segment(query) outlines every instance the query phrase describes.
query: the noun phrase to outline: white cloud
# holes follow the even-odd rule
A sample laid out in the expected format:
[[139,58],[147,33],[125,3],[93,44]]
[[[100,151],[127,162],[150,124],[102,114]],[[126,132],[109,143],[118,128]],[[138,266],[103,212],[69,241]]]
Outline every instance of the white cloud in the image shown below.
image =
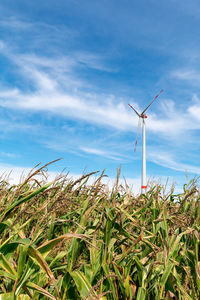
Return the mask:
[[189,69],[185,68],[186,69],[178,69],[171,72],[171,77],[179,80],[189,84],[191,86],[199,87],[200,81],[200,74],[199,70],[193,68]]
[[[74,68],[79,62],[78,60],[88,62],[89,67],[90,55],[79,52],[78,59],[75,59],[75,54],[70,61],[70,57],[52,58],[41,57],[34,54],[20,54],[15,53],[4,44],[3,45],[1,51],[10,60],[17,65],[19,74],[21,75],[23,80],[28,78],[29,83],[32,88],[27,91],[17,88],[10,89],[1,87],[0,98],[0,105],[5,107],[23,110],[51,112],[53,114],[61,115],[71,119],[83,120],[83,121],[101,126],[106,126],[125,131],[136,131],[138,121],[138,117],[129,108],[127,104],[131,103],[140,111],[138,103],[130,99],[121,99],[116,95],[100,94],[95,93],[95,87],[90,87],[86,82],[87,92],[83,88],[85,82],[78,78]],[[199,103],[188,106],[184,112],[177,110],[175,102],[171,99],[165,99],[163,95],[157,108],[157,113],[149,112],[147,122],[148,130],[158,134],[170,140],[174,136],[182,134],[192,129],[200,129],[200,121],[198,117],[199,107]],[[94,64],[95,58],[93,57],[92,64]],[[97,64],[101,61],[96,59]]]
[[200,80],[200,75],[197,71],[193,70],[176,70],[171,73],[172,77],[174,77],[181,80],[192,81],[199,82]]
[[190,114],[194,121],[195,121],[195,120],[200,122],[200,100],[196,94],[194,95],[193,96],[193,105],[191,105],[188,109],[189,114]]
[[0,92],[0,104],[5,107],[22,109],[26,109],[38,111],[49,111],[53,113],[62,115],[67,117],[72,118],[83,120],[87,122],[102,125],[106,125],[115,128],[131,131],[133,126],[135,127],[137,123],[137,118],[133,118],[133,114],[126,109],[124,104],[120,103],[116,105],[113,103],[112,105],[105,102],[101,104],[97,101],[91,101],[91,94],[87,99],[82,98],[78,96],[71,95],[65,92],[59,91],[48,93],[46,86],[44,90],[31,93],[18,92],[11,90],[10,93],[6,90],[7,96],[5,98],[5,91]]
[[[32,168],[25,168],[21,166],[14,166],[7,164],[0,164],[1,171],[0,176],[2,180],[6,180],[10,184],[17,184],[21,183],[26,179],[28,175],[32,170]],[[121,174],[118,186],[125,188],[127,192],[135,194],[135,195],[140,194],[141,188],[141,177],[130,178],[132,177],[123,178],[123,174]],[[45,175],[45,177],[40,174],[35,176],[37,180],[45,182],[51,182],[60,177],[61,176],[66,176],[70,180],[76,180],[80,178],[84,174],[78,173],[63,173],[49,171]],[[181,184],[177,185],[174,178],[170,178],[162,175],[159,179],[149,178],[148,185],[149,188],[154,185],[158,183],[164,186],[168,181],[168,184],[166,192],[170,191],[172,184],[176,183],[175,184],[175,192],[182,192]],[[105,190],[111,190],[114,186],[116,181],[116,177],[108,177],[106,176],[101,179],[101,182],[105,185]],[[99,177],[100,173],[90,176],[87,182],[88,185],[92,185]],[[126,184],[128,185],[128,189],[126,188]]]
[[[26,67],[24,74],[29,76],[35,84],[35,91],[28,92],[20,90],[16,88],[10,90],[6,89],[0,91],[0,104],[5,107],[41,111],[46,111],[72,118],[83,120],[90,123],[107,126],[121,130],[130,131],[135,131],[138,123],[138,117],[129,109],[124,100],[120,99],[112,95],[98,95],[93,92],[91,93],[86,93],[78,89],[76,92],[68,90],[69,86],[67,81],[65,91],[63,88],[64,82],[59,82],[57,78],[53,78],[51,73],[41,71],[35,67]],[[198,114],[198,110],[196,106],[189,106],[187,110],[179,113],[175,106],[174,101],[170,100],[161,104],[160,113],[154,114],[150,113],[146,122],[148,130],[156,132],[168,137],[192,129],[200,129],[200,123],[198,119],[195,123],[193,116]],[[131,102],[130,99],[126,99],[127,104]],[[132,104],[137,107],[138,105]]]
[[0,154],[0,156],[11,158],[14,158],[19,157],[19,154],[6,152],[1,151]]
[[174,115],[176,110],[175,106],[175,102],[171,99],[167,99],[166,98],[162,99],[159,103],[159,110],[161,114],[161,115],[170,116]]
[[86,147],[82,147],[79,149],[87,153],[97,155],[103,156],[107,153],[106,152],[99,149],[89,148]]
[[[31,168],[25,168],[21,166],[15,166],[7,164],[0,164],[0,170],[1,168],[0,177],[2,180],[6,180],[9,184],[18,184],[23,182],[27,177],[33,169]],[[37,180],[47,182],[51,182],[57,178],[61,176],[65,176],[67,175],[68,180],[76,180],[80,178],[84,174],[68,173],[62,173],[50,171],[49,170],[47,174],[46,172],[44,176],[40,174],[33,177],[37,179]],[[128,184],[130,192],[137,194],[140,192],[141,179],[139,178],[126,178],[126,183]],[[107,176],[102,178],[101,183],[105,184],[105,188],[111,190],[116,182],[116,178],[108,177]],[[100,173],[96,174],[98,175],[93,175],[89,177],[87,184],[91,185],[97,180],[100,175]],[[124,179],[120,178],[119,183],[119,185],[122,185],[125,189],[126,185]]]
[[38,88],[43,90],[44,92],[47,91],[52,92],[56,89],[57,85],[57,82],[51,78],[48,74],[42,71],[38,71],[37,69],[29,67],[24,66],[24,71],[35,83]]
[[20,20],[17,18],[13,16],[11,17],[10,17],[6,19],[1,18],[0,25],[1,26],[8,28],[9,28],[15,31],[18,30],[26,30],[26,31],[31,28],[33,28],[33,24],[32,24],[29,22],[27,22]]
[[73,54],[74,60],[78,63],[80,63],[90,68],[102,71],[109,72],[116,72],[116,69],[114,69],[106,65],[102,58],[97,55],[91,53],[85,52],[76,52]]
[[107,151],[99,149],[86,147],[80,147],[80,151],[81,150],[86,153],[94,155],[100,156],[113,160],[122,162],[126,157],[127,160],[127,156],[123,155],[119,153],[114,153]]
[[148,159],[153,162],[161,166],[174,170],[183,172],[187,172],[195,174],[200,175],[200,165],[195,166],[190,164],[184,163],[180,161],[180,157],[175,157],[175,155],[168,151],[169,152],[165,152],[159,149],[159,150],[154,149],[152,152],[152,150],[148,152]]

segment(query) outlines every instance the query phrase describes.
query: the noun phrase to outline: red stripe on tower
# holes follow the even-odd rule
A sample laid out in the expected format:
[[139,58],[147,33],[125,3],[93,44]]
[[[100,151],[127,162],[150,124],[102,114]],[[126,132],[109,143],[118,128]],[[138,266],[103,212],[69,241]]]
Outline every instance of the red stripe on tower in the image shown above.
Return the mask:
[[146,186],[141,186],[142,189],[146,189],[148,187]]

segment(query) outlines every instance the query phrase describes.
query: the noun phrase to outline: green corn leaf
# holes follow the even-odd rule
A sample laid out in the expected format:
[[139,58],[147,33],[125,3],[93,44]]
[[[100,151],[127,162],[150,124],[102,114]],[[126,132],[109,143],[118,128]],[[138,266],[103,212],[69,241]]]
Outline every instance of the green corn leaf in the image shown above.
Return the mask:
[[3,300],[16,300],[16,298],[14,294],[15,293],[3,293],[5,294],[0,294],[0,299]]
[[105,243],[107,247],[108,245],[108,244],[110,241],[111,236],[112,232],[111,228],[112,230],[112,221],[108,218],[106,223],[105,238]]
[[169,244],[169,238],[168,231],[167,216],[167,210],[165,204],[163,207],[163,213],[164,225],[165,233],[168,244]]
[[17,239],[16,241],[12,242],[3,243],[3,245],[0,249],[0,251],[7,259],[11,256],[12,256],[15,251],[20,244],[27,245],[31,244],[29,239]]
[[0,300],[30,300],[30,297],[27,295],[21,295],[15,296],[14,293],[6,293],[4,294],[0,294]]
[[189,229],[179,234],[176,238],[172,245],[171,246],[171,241],[170,244],[171,248],[169,252],[168,258],[172,257],[172,258],[176,257],[177,254],[180,246],[180,242],[182,237],[187,234],[191,233],[194,230],[190,228]]
[[126,297],[129,298],[130,298],[130,282],[129,275],[128,275],[125,280],[125,285]]
[[136,300],[145,300],[146,298],[146,289],[145,289],[141,287],[138,288],[137,296]]
[[19,257],[18,262],[17,273],[18,279],[21,276],[25,266],[27,255],[28,250],[29,246],[30,245],[19,245]]
[[118,281],[120,289],[124,299],[126,299],[126,282],[124,287],[124,277],[122,272],[120,272],[120,268],[118,267],[116,263],[113,262],[113,265],[115,273],[118,277]]
[[[90,283],[84,274],[80,271],[72,271],[74,272],[70,272],[70,274],[74,280],[78,290],[82,298],[85,299],[92,288],[91,284]],[[94,294],[96,295],[95,291],[94,293]]]
[[165,269],[161,278],[160,285],[161,286],[160,295],[161,299],[162,297],[165,286],[166,283],[168,278],[169,277],[171,272],[172,272],[172,269],[174,265],[172,262],[169,262]]
[[142,286],[142,282],[143,272],[143,268],[144,268],[140,261],[139,261],[138,257],[135,256],[134,258],[136,265],[137,269],[137,273],[139,281],[140,286]]
[[10,226],[9,225],[6,221],[1,223],[0,224],[0,234],[2,234],[5,230],[6,229]]
[[90,261],[92,269],[92,280],[94,279],[96,275],[99,271],[101,267],[101,252],[97,249],[93,247],[90,247]]
[[12,266],[8,261],[5,256],[1,253],[0,254],[0,267],[6,271],[6,272],[11,273],[11,274],[16,276],[17,274],[17,273]]
[[[111,290],[113,295],[114,300],[115,299],[118,299],[117,290],[115,282],[115,278],[112,277],[119,277],[115,275],[116,276],[110,277],[109,276],[106,280],[108,281],[109,285],[109,290]],[[105,275],[106,275],[110,276],[110,272],[109,265],[107,263],[103,263],[105,264],[102,264],[102,267],[104,271]]]
[[38,292],[39,293],[49,298],[50,299],[54,300],[58,300],[58,298],[56,298],[51,294],[47,291],[36,284],[31,282],[28,282],[26,285],[27,287]]
[[15,292],[16,296],[19,293],[21,288],[25,286],[27,281],[32,277],[32,279],[35,274],[36,276],[38,272],[38,268],[36,264],[30,259],[28,259],[26,266],[26,267],[21,275],[22,276],[18,279],[17,286]]
[[[14,236],[19,235],[20,235],[20,231],[25,227],[31,222],[31,219],[29,219],[20,226],[13,226],[11,221],[10,223],[10,227],[12,227],[12,231],[8,238],[2,242],[1,241],[0,252],[4,253],[4,251],[2,249],[6,248],[8,243],[12,240]],[[20,241],[21,241],[22,244],[28,244],[30,243],[30,239],[26,238],[24,239],[18,238],[18,239],[14,241],[16,242],[11,242],[14,243]],[[7,222],[9,221],[8,219]]]
[[30,194],[24,197],[19,200],[13,201],[15,202],[11,205],[10,205],[8,209],[7,208],[5,212],[2,216],[1,219],[0,223],[1,222],[7,218],[16,207],[29,200],[40,193],[41,193],[45,190],[49,188],[48,187],[52,185],[53,182],[52,182],[34,191]]
[[[84,250],[79,247],[84,245],[80,243],[77,241],[78,240],[73,238],[72,240],[68,254],[68,261],[69,271],[72,271],[74,263],[75,263],[78,258],[79,254]],[[93,210],[95,206],[92,206],[88,208],[88,206],[90,202],[90,197],[87,197],[85,201],[83,203],[83,208],[81,213],[80,224],[80,225],[76,231],[76,234],[80,234],[84,233],[85,229],[85,227],[90,216],[91,211]]]
[[53,259],[49,265],[50,268],[54,267],[55,270],[55,264],[56,266],[58,262],[59,264],[59,261],[63,259],[67,254],[67,251],[61,251],[61,253],[60,251],[54,259]]
[[117,209],[121,211],[122,213],[123,211],[123,213],[126,217],[132,221],[132,225],[135,225],[133,226],[138,227],[138,223],[137,222],[130,214],[120,207],[117,207]]
[[13,281],[17,280],[16,279],[16,275],[13,275],[12,273],[1,270],[0,271],[0,277],[3,278],[7,278],[12,280]]
[[52,248],[56,246],[57,244],[66,239],[70,239],[74,238],[78,239],[82,239],[86,240],[87,238],[87,236],[83,234],[73,234],[69,233],[69,234],[62,235],[56,238],[46,242],[36,249],[44,256],[42,257],[46,257],[50,250],[51,252]]
[[[173,276],[176,278],[178,290],[179,290],[183,293],[181,294],[184,295],[185,299],[190,300],[195,300],[186,292],[185,287],[185,285],[184,287],[181,281],[180,275],[178,273],[176,269],[176,267],[174,267],[173,270]],[[181,299],[181,297],[178,298]]]
[[59,295],[59,293],[55,278],[53,274],[48,265],[41,254],[38,250],[31,246],[29,246],[28,250],[28,254],[33,258],[34,258],[37,264],[42,268],[52,281],[53,284],[56,290],[58,297]]
[[[93,268],[93,270],[98,262],[99,264],[100,258],[100,251],[95,247],[91,247],[89,248],[90,252],[90,261]],[[96,247],[96,243],[97,244],[95,240],[93,240],[92,242]]]
[[117,240],[117,238],[111,238],[109,243],[108,246],[108,252],[113,252],[111,251],[114,245]]

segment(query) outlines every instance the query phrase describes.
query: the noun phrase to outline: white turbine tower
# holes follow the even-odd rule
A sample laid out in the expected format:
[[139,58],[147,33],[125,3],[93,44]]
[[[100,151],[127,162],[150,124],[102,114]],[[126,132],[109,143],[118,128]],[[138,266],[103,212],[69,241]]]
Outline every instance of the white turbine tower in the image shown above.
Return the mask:
[[143,135],[142,152],[142,170],[141,187],[141,193],[145,193],[147,188],[146,175],[146,148],[145,123],[145,119],[148,117],[144,114],[146,111],[156,99],[164,90],[161,90],[150,103],[143,111],[141,114],[138,113],[134,107],[129,104],[128,104],[134,111],[138,116],[139,118],[137,133],[134,152],[136,151],[137,142],[140,128],[142,121],[143,129]]

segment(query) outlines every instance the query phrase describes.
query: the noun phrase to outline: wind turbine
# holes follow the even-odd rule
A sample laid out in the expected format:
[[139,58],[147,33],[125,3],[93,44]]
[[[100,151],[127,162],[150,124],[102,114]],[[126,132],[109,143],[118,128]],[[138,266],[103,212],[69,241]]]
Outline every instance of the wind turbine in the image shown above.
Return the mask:
[[145,119],[148,117],[144,114],[151,105],[158,97],[164,90],[162,89],[155,97],[150,103],[143,111],[140,115],[133,106],[129,104],[128,105],[132,108],[139,118],[136,140],[135,145],[134,151],[135,153],[138,139],[139,131],[141,126],[141,122],[142,122],[143,128],[143,132],[142,155],[142,169],[141,188],[141,193],[145,193],[147,188],[146,175],[146,138],[145,123]]

